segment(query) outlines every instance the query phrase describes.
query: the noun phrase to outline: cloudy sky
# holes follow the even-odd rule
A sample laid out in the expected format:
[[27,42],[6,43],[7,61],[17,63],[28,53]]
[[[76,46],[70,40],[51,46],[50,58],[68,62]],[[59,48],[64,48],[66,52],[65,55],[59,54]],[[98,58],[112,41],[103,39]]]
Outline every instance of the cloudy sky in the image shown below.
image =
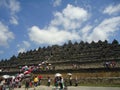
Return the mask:
[[117,39],[120,43],[120,0],[0,0],[0,60],[3,59],[9,59],[11,56],[16,55],[16,57],[19,52],[25,52],[31,50],[37,49],[39,47],[55,45],[56,44],[61,45],[70,40],[73,42],[77,41],[78,42],[82,41],[81,40],[89,42],[93,41],[97,42],[99,40],[103,40],[101,41],[107,40],[111,42],[115,39]]

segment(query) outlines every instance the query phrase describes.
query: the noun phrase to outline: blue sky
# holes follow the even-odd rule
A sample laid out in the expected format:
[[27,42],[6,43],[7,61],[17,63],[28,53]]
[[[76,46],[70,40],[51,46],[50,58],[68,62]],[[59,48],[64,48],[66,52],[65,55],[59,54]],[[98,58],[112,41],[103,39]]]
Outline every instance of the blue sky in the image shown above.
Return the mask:
[[14,55],[18,56],[18,53],[36,49],[40,47],[46,46],[50,46],[56,44],[61,45],[70,40],[73,42],[77,41],[78,42],[82,41],[81,40],[89,42],[93,41],[97,42],[99,40],[108,40],[108,42],[112,42],[114,38],[120,42],[120,37],[119,39],[120,33],[120,0],[0,0],[0,60],[3,59],[8,59],[12,56]]

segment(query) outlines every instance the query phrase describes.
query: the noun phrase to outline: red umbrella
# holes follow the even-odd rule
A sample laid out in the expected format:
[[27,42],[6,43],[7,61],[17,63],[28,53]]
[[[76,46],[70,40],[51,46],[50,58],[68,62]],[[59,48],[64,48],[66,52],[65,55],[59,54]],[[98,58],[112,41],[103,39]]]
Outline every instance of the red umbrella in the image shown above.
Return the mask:
[[25,71],[24,74],[30,74],[32,72],[28,71]]
[[31,72],[34,70],[32,69],[27,70],[30,72]]
[[40,79],[43,77],[40,75],[37,77]]

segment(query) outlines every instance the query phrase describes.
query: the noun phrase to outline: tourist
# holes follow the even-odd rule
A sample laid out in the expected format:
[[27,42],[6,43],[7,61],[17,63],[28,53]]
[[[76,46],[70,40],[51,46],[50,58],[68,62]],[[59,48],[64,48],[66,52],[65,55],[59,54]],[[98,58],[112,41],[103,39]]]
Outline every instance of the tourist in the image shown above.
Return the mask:
[[30,78],[29,86],[32,87],[33,87],[33,83],[31,79]]
[[76,75],[75,82],[75,86],[78,86],[78,80]]
[[62,90],[64,87],[64,82],[63,77],[60,77],[60,89]]
[[112,68],[115,68],[116,64],[116,62],[115,61],[111,61]]
[[15,79],[12,79],[11,84],[11,88],[14,90],[15,86]]
[[40,74],[38,77],[39,82],[38,80],[38,85],[41,85],[42,76]]
[[19,80],[18,84],[18,88],[21,88],[22,84],[21,80]]
[[58,87],[59,83],[59,78],[57,77],[55,77],[54,83],[55,87]]
[[28,90],[29,86],[30,79],[28,78],[26,78],[25,81],[25,90]]
[[69,83],[71,87],[72,85],[72,76],[69,76]]
[[2,78],[1,77],[0,84],[0,90],[3,90],[3,87],[5,83],[5,80]]
[[35,76],[34,81],[34,86],[37,87],[38,85],[38,81],[39,81],[37,76]]
[[49,88],[51,81],[51,80],[49,76],[48,77],[48,81],[47,85]]

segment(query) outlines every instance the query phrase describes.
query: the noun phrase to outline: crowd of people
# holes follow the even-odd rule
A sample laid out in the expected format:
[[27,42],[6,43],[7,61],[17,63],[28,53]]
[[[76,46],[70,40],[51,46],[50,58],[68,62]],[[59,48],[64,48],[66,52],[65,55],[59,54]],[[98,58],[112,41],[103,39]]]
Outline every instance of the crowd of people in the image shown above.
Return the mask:
[[[14,90],[14,88],[22,88],[20,87],[24,85],[25,86],[25,90],[28,90],[29,87],[36,87],[40,85],[41,85],[42,77],[41,75],[34,76],[32,72],[33,72],[39,69],[40,70],[48,70],[52,69],[52,65],[46,61],[45,61],[43,62],[42,62],[36,66],[33,65],[29,66],[25,65],[26,66],[19,67],[20,73],[17,73],[17,74],[13,76],[7,75],[3,75],[0,79],[0,90],[6,90],[6,88],[9,88],[9,90]],[[47,77],[47,84],[45,84],[49,87],[51,85],[51,81],[55,81],[54,82],[54,84],[56,88],[59,87],[62,89],[65,87],[66,87],[65,81],[60,73],[60,76],[55,76],[54,80],[52,80],[50,76]],[[71,77],[69,78],[70,84],[71,85],[72,85],[72,81]]]
[[0,72],[4,72],[17,71],[19,70],[20,72],[27,71],[31,71],[29,72],[34,71],[39,71],[37,70],[41,71],[54,70],[55,69],[55,65],[54,67],[51,63],[48,63],[48,61],[45,61],[41,62],[39,64],[35,65],[28,65],[20,66],[16,68],[16,66],[13,70],[13,68],[0,68]]
[[[66,79],[63,78],[62,74],[56,73],[54,77],[55,78],[51,78],[49,75],[46,79],[44,78],[42,77],[44,76],[39,75],[31,76],[30,74],[20,75],[22,76],[18,75],[14,77],[12,76],[6,77],[2,76],[0,80],[0,90],[8,90],[6,89],[10,90],[14,90],[14,88],[20,88],[24,86],[25,88],[25,90],[28,90],[30,88],[35,88],[41,85],[42,79],[43,81],[46,80],[46,84],[49,88],[52,84],[53,87],[53,84],[55,88],[60,88],[60,90],[67,90],[67,87],[68,85],[71,86],[73,85],[72,74],[69,74],[67,78],[67,82]],[[76,77],[74,85],[76,86],[78,85],[78,81]]]
[[115,68],[116,66],[116,62],[114,61],[105,61],[107,62],[103,62],[105,63],[103,64],[105,68]]
[[8,87],[9,89],[10,90],[14,90],[14,88],[21,88],[22,84],[22,82],[23,78],[18,77],[14,77],[11,76],[7,77],[1,77],[0,80],[0,90],[7,90]]

